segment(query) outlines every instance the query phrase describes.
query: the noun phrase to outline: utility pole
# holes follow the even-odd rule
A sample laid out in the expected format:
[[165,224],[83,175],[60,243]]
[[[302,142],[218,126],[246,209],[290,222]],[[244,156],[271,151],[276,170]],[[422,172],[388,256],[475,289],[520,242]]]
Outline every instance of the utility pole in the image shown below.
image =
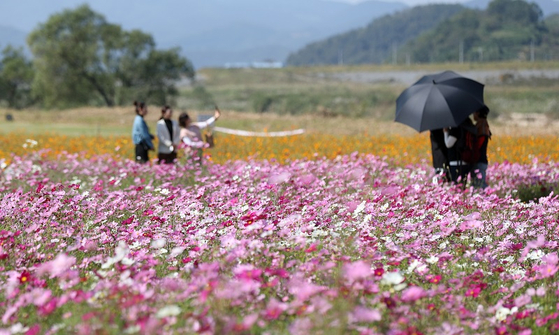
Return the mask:
[[530,61],[533,62],[534,62],[535,58],[535,52],[534,39],[532,38],[530,46]]
[[479,55],[480,59],[480,62],[483,62],[483,47],[478,47],[478,51],[480,56]]
[[397,45],[395,41],[393,44],[393,64],[397,64]]
[[338,57],[338,64],[340,65],[344,65],[344,60],[343,49],[341,48],[339,48]]
[[459,45],[459,63],[462,64],[463,64],[464,60],[464,42],[462,39]]
[[406,65],[409,66],[410,66],[411,62],[411,58],[409,53],[406,53]]

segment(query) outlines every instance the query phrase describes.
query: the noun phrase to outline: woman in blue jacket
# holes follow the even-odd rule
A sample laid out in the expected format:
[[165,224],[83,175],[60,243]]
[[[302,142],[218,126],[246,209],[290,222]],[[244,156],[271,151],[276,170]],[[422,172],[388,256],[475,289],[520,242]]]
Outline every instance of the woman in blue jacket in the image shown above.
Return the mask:
[[143,116],[147,115],[148,111],[147,107],[144,102],[139,102],[139,103],[135,101],[134,103],[136,114],[137,114],[134,121],[132,132],[132,139],[135,145],[135,151],[136,161],[140,163],[145,163],[149,161],[148,151],[154,149],[154,144],[153,146],[152,140],[154,136],[150,134],[146,123]]

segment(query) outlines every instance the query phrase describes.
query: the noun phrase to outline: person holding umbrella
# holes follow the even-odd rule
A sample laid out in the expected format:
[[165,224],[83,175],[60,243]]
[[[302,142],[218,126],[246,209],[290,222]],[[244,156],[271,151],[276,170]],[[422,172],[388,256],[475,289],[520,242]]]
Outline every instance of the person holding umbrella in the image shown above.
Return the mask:
[[444,134],[443,129],[436,129],[430,131],[430,138],[432,153],[432,159],[433,167],[435,171],[435,176],[432,181],[437,184],[441,182],[446,182],[450,181],[450,178],[448,170],[448,166],[449,162],[448,157],[448,150],[445,144]]
[[[485,106],[483,97],[484,85],[474,80],[462,76],[452,71],[446,71],[439,73],[426,75],[422,77],[415,83],[402,92],[396,101],[396,110],[395,121],[405,124],[420,132],[431,130],[431,135],[433,154],[433,164],[436,169],[445,163],[444,150],[448,149],[448,162],[452,181],[457,181],[461,176],[464,180],[471,167],[469,160],[459,157],[459,148],[464,139],[468,130],[475,129],[469,117],[474,112]],[[442,135],[440,129],[444,129]]]
[[445,145],[448,149],[449,168],[451,180],[456,183],[466,183],[467,177],[472,168],[472,163],[465,159],[463,156],[464,145],[468,132],[474,136],[477,131],[470,118],[468,117],[457,127],[443,128]]

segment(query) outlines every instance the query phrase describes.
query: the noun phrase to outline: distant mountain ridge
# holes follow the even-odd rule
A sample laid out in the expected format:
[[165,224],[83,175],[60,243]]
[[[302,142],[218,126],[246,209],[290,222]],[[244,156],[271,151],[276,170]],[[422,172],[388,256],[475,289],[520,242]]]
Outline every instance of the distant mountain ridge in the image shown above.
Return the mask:
[[444,20],[465,9],[462,5],[451,4],[437,4],[433,5],[418,6],[378,18],[365,27],[334,36],[318,42],[310,44],[297,52],[291,54],[287,59],[286,63],[293,66],[316,65],[349,64],[383,63],[392,54],[397,55],[397,49],[408,41],[417,37],[422,33],[431,29]]
[[[365,25],[374,18],[406,8],[405,4],[396,2],[368,1],[353,5],[347,3],[319,0],[203,0],[160,0],[155,4],[150,0],[97,0],[89,2],[91,8],[105,16],[109,22],[122,25],[126,29],[140,29],[153,35],[160,48],[180,46],[184,55],[191,59],[196,67],[213,66],[221,66],[228,62],[247,62],[268,59],[283,61],[289,53],[312,41]],[[40,23],[45,22],[51,14],[69,8],[74,8],[83,3],[83,0],[59,0],[55,1],[33,0],[21,0],[0,2],[0,21],[7,28],[0,27],[0,46],[9,43],[22,45],[26,42],[20,36],[8,39],[9,33],[7,29],[29,33]]]

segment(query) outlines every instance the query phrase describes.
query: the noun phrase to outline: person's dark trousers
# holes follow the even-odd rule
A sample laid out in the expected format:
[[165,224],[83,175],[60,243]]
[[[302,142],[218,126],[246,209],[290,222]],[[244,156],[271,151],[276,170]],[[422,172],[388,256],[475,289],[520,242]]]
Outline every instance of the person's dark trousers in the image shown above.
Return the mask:
[[161,163],[168,164],[173,164],[175,159],[177,158],[177,153],[175,152],[171,152],[173,153],[159,153],[158,156],[158,164],[163,164]]
[[148,150],[146,150],[144,145],[140,144],[137,144],[135,147],[135,156],[136,162],[141,163],[147,163],[149,160]]
[[455,166],[450,166],[449,168],[451,176],[452,181],[456,183],[460,183],[465,184],[467,180],[467,176],[470,171],[472,167],[471,165],[457,165]]

